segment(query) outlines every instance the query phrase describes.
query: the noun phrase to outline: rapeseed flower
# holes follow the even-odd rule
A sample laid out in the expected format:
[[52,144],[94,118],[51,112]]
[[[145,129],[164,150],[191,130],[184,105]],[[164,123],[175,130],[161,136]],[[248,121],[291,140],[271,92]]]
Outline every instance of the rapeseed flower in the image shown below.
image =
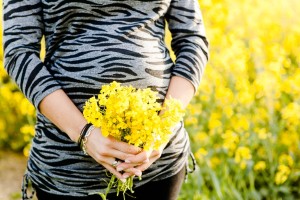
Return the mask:
[[278,170],[275,176],[275,183],[278,185],[280,185],[284,183],[288,178],[291,172],[290,168],[287,166],[282,164],[278,166]]
[[[102,134],[106,137],[110,135],[119,140],[141,148],[147,151],[155,149],[158,150],[163,144],[167,143],[172,132],[172,127],[182,120],[184,113],[181,102],[172,98],[170,98],[165,100],[163,107],[158,101],[157,93],[148,88],[146,89],[137,89],[130,86],[123,86],[115,81],[110,84],[102,86],[101,90],[97,97],[92,97],[85,103],[84,107],[83,114],[87,121],[97,127],[101,128]],[[127,190],[132,191],[132,186],[133,177],[127,178],[125,184],[120,180],[116,180],[116,178],[113,174],[107,188],[116,187],[118,193],[122,191],[124,195]],[[106,194],[100,194],[103,199],[106,199]]]
[[262,171],[266,169],[266,162],[264,161],[261,161],[257,162],[254,166],[254,171]]
[[239,164],[241,169],[245,169],[247,165],[247,161],[251,159],[252,157],[250,149],[248,147],[240,146],[242,147],[238,147],[238,149],[236,151],[235,158],[235,162]]

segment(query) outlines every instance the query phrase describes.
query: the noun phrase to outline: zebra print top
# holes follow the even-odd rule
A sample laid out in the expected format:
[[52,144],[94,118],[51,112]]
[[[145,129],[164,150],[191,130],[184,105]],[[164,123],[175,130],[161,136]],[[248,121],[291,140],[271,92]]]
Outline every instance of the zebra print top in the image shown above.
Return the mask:
[[[160,100],[164,99],[171,76],[180,76],[190,81],[197,89],[208,58],[208,46],[201,14],[197,0],[67,0],[4,0],[4,32],[5,68],[26,96],[37,108],[41,100],[47,95],[59,89],[63,89],[80,110],[87,99],[98,93],[101,86],[114,80],[140,88],[149,87],[159,92]],[[88,156],[85,156],[75,143],[71,141],[65,133],[61,131],[37,110],[36,132],[33,142],[27,169],[27,177],[42,190],[51,193],[61,195],[83,196],[106,188],[106,182],[102,180],[107,178],[105,169]],[[134,181],[137,187],[153,180],[163,179],[175,174],[186,164],[189,150],[189,142],[188,137],[182,122],[174,129],[171,140],[165,149],[160,159],[144,172],[142,181]],[[169,52],[164,42],[165,28],[167,21],[173,37],[172,46],[177,58],[174,64],[171,59]],[[39,59],[40,41],[44,34],[46,42],[46,55],[44,63]]]

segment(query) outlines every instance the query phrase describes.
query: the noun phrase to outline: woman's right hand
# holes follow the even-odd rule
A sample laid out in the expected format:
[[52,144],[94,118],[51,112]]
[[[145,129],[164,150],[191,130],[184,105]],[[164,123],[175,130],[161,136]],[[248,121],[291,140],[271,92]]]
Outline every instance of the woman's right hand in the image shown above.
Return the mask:
[[[78,140],[79,134],[84,126],[87,122],[84,118],[81,112],[75,105],[62,89],[55,91],[44,98],[39,105],[39,109],[41,113],[45,116],[61,130],[66,133],[72,141],[77,142]],[[104,137],[101,132],[100,128],[95,128],[92,132],[87,141],[86,148],[87,153],[92,157],[99,163],[121,180],[127,178],[123,176],[122,172],[118,172],[111,164],[117,159],[123,161],[128,157],[138,154],[141,150],[141,149],[128,144],[127,143],[118,141],[112,137]],[[130,169],[128,169],[132,175],[140,176],[141,171],[133,167]]]
[[[123,172],[116,171],[116,166],[111,165],[118,159],[120,164],[127,158],[135,155],[141,152],[142,149],[121,141],[119,141],[112,136],[104,137],[101,132],[101,128],[95,128],[92,132],[87,141],[86,146],[86,150],[89,155],[97,162],[103,166],[112,173],[118,178],[123,181],[126,177],[123,176]],[[137,176],[141,176],[141,170],[135,168],[131,168],[131,173]]]

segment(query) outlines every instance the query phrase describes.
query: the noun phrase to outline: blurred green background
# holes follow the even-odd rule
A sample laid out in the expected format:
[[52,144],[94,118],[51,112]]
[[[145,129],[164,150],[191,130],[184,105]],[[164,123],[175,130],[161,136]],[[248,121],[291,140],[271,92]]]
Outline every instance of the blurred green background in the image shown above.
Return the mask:
[[[199,0],[203,15],[210,46],[210,60],[197,94],[188,108],[185,120],[186,127],[189,131],[193,149],[198,165],[196,172],[190,175],[182,190],[180,199],[187,200],[218,199],[271,199],[300,199],[300,27],[300,19],[298,15],[300,8],[300,0]],[[35,110],[19,91],[15,84],[11,81],[3,68],[3,52],[1,48],[0,53],[0,148],[4,153],[8,150],[16,152],[21,155],[28,156],[31,139],[34,135]],[[166,40],[169,44],[171,37],[167,35]],[[5,158],[0,154],[0,160]],[[44,56],[43,50],[40,57]]]

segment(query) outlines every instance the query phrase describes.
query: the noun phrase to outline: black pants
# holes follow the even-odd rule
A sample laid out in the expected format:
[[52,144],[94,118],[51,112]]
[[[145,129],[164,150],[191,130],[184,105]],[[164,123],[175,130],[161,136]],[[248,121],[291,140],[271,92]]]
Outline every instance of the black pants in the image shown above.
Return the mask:
[[[169,178],[159,181],[154,181],[146,184],[140,187],[134,189],[134,194],[128,193],[133,196],[126,195],[126,200],[176,200],[178,196],[183,182],[185,177],[185,166],[179,173]],[[81,197],[61,196],[57,195],[49,194],[40,190],[36,187],[36,192],[38,200],[102,200],[99,195],[93,195],[85,197]],[[119,197],[114,193],[107,196],[107,200],[123,200],[123,193],[119,193]]]

